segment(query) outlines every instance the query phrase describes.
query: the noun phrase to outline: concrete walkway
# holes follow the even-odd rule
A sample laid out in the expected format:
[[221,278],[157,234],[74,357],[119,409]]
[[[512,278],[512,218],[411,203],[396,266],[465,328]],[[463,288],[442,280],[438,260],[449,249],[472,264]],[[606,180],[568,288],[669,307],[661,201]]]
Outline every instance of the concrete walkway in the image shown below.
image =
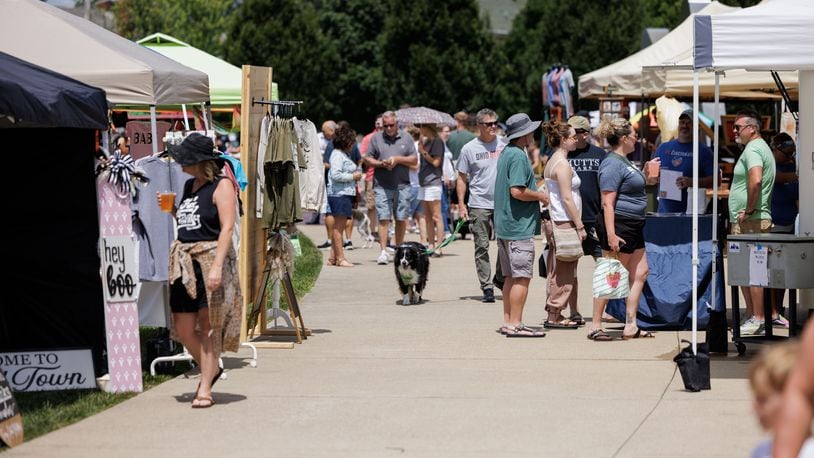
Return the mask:
[[[482,304],[472,261],[472,239],[451,244],[443,258],[433,260],[424,304],[401,307],[392,265],[376,266],[377,249],[357,249],[347,253],[355,268],[324,267],[314,290],[302,300],[303,318],[315,334],[292,350],[259,350],[258,368],[248,367],[248,351],[225,355],[228,377],[215,387],[215,407],[193,411],[189,404],[198,380],[193,376],[174,379],[95,416],[8,451],[6,456],[115,457],[318,456],[360,457],[407,456],[550,456],[631,457],[654,456],[687,457],[746,456],[762,435],[751,410],[751,398],[746,376],[749,359],[757,347],[749,346],[746,357],[716,356],[712,364],[712,391],[686,393],[672,359],[688,332],[658,332],[656,339],[604,342],[588,342],[585,329],[552,331],[543,339],[506,339],[494,331],[502,322],[502,303]],[[524,321],[537,326],[544,317],[544,280],[534,278]],[[579,266],[581,310],[586,319],[590,314],[590,283],[593,261],[584,257]],[[325,240],[322,226],[301,226],[301,230],[318,244]],[[621,324],[605,326],[619,336]]]

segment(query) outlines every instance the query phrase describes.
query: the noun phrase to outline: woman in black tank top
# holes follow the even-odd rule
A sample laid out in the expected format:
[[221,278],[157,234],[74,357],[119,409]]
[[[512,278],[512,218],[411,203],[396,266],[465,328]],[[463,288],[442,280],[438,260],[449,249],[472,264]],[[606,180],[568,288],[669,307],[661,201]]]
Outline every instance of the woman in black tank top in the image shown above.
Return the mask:
[[[178,222],[178,240],[172,244],[170,265],[171,291],[170,304],[173,315],[173,331],[201,367],[201,378],[191,407],[200,408],[210,407],[214,402],[212,395],[212,386],[220,377],[222,370],[217,366],[222,346],[222,330],[212,324],[225,321],[210,314],[211,310],[207,295],[216,303],[216,296],[212,293],[236,287],[237,278],[230,273],[236,271],[232,238],[236,217],[236,192],[229,180],[220,175],[224,160],[214,151],[214,144],[210,138],[197,134],[191,134],[182,144],[170,150],[170,154],[182,167],[183,171],[194,176],[185,183],[183,195],[172,212]],[[194,270],[194,299],[187,288],[193,279],[180,277],[173,273]],[[218,294],[219,302],[225,294]]]

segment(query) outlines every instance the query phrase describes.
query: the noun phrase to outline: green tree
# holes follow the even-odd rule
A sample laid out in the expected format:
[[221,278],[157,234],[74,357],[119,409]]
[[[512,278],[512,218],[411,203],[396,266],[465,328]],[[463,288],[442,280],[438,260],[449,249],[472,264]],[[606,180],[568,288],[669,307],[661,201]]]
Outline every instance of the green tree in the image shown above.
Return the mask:
[[207,52],[220,57],[224,56],[223,47],[233,6],[233,0],[186,0],[182,2],[174,0],[120,0],[114,3],[117,33],[129,39],[136,40],[157,32],[168,34]]
[[644,27],[664,28],[673,29],[688,17],[689,13],[688,5],[685,1],[663,0],[642,0],[645,15],[644,22]]
[[497,70],[494,65],[495,52],[494,43],[489,33],[487,20],[481,17],[477,4],[472,0],[450,0],[443,2],[427,0],[415,0],[408,2],[389,0],[390,13],[385,21],[380,38],[381,68],[384,81],[380,88],[376,102],[380,108],[393,108],[405,103],[415,106],[423,105],[450,112],[463,108],[476,109],[490,101]]
[[310,117],[316,120],[336,116],[340,111],[336,99],[337,88],[335,71],[339,60],[336,46],[322,32],[316,11],[312,3],[301,0],[246,0],[235,13],[229,30],[226,51],[227,60],[236,65],[248,64],[273,68],[272,79],[279,84],[281,98],[304,100],[303,108]]
[[375,101],[384,81],[381,69],[381,55],[378,49],[378,37],[387,14],[387,5],[379,0],[324,0],[315,2],[315,6],[319,12],[320,26],[326,37],[338,51],[336,66],[330,70],[336,85],[336,91],[333,95],[335,104],[341,108],[341,112],[327,114],[331,118],[348,120],[354,128],[362,134],[372,127],[373,119],[377,113]]
[[525,111],[537,117],[542,113],[541,76],[553,65],[558,63],[569,66],[576,82],[580,75],[620,60],[638,49],[643,25],[643,9],[639,0],[609,0],[603,3],[590,0],[573,0],[566,2],[558,0],[529,0],[526,6],[515,19],[510,33],[501,47],[508,60],[499,79],[503,95],[508,98],[506,107],[510,112]]

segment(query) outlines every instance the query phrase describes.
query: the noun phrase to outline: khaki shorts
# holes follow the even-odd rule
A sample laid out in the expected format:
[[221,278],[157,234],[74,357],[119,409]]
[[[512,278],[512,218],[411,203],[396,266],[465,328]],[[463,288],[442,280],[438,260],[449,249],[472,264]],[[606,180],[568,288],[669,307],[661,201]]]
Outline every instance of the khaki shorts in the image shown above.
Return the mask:
[[365,199],[365,207],[368,209],[375,209],[375,198],[373,190],[373,181],[365,181],[364,195]]
[[770,231],[772,224],[771,220],[765,219],[756,219],[754,220],[746,220],[740,223],[733,223],[731,227],[731,235],[759,233],[767,233]]
[[534,240],[532,238],[520,240],[511,240],[497,239],[498,251],[498,258],[502,272],[505,277],[520,278],[532,278],[533,274],[534,254]]

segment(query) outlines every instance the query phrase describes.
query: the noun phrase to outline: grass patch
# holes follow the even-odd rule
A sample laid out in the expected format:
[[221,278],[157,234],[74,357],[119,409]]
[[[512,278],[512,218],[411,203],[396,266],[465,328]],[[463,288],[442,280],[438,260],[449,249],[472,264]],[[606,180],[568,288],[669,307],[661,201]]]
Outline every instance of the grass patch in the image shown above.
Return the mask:
[[[135,396],[137,393],[107,393],[96,390],[72,390],[67,391],[33,392],[18,392],[14,395],[22,414],[25,440],[29,441],[35,438],[93,415]],[[167,331],[159,328],[141,327],[140,332],[143,378],[143,386],[145,391],[190,370],[187,362],[161,364],[156,367],[165,374],[149,375],[149,365],[157,355],[153,346],[159,340],[166,337]],[[292,280],[296,295],[299,300],[313,288],[322,266],[322,254],[309,238],[300,233],[299,238],[303,254],[295,259],[295,270]],[[281,294],[281,307],[287,309],[285,294]],[[179,343],[175,349],[180,353],[183,349]],[[6,450],[6,446],[0,445],[0,451]],[[268,307],[271,306],[269,293]]]
[[[318,277],[323,265],[322,253],[320,251],[308,237],[301,233],[298,236],[303,254],[295,259],[294,275],[292,277],[292,282],[297,299],[299,300],[312,289]],[[270,308],[273,304],[271,292],[274,284],[270,281],[267,287],[267,295],[266,306]],[[288,302],[284,292],[281,288],[280,308],[284,310],[288,310]]]
[[[52,431],[71,424],[102,411],[136,395],[136,393],[108,393],[97,390],[73,390],[69,391],[27,392],[15,393],[15,398],[22,414],[25,442]],[[174,377],[174,375],[158,375],[154,377],[144,374],[144,391]]]

